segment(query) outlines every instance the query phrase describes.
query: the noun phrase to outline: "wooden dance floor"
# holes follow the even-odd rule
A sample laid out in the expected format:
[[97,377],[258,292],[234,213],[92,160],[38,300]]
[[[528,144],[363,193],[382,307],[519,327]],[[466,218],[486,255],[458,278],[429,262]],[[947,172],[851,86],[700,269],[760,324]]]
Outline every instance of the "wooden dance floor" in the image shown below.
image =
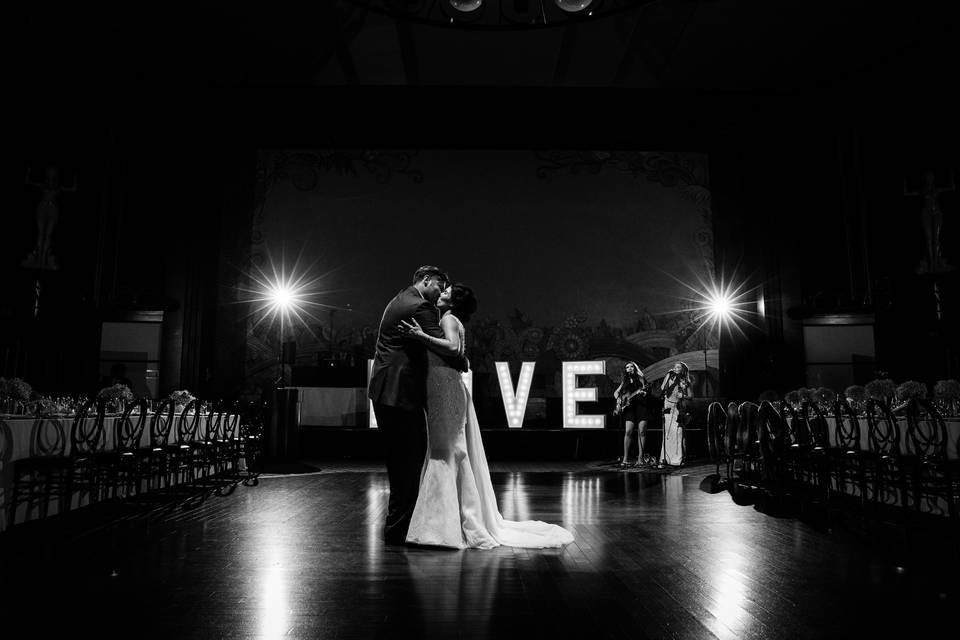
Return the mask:
[[622,472],[598,463],[492,465],[494,485],[505,518],[542,519],[572,528],[577,541],[561,550],[498,549],[457,551],[385,546],[379,537],[387,500],[386,476],[379,464],[320,462],[318,473],[264,476],[257,487],[240,487],[228,497],[212,496],[194,509],[95,519],[80,517],[66,523],[19,526],[0,536],[0,572],[4,638],[104,637],[113,638],[522,638],[754,638],[919,637],[942,625],[957,632],[958,584],[956,543],[922,539],[881,524],[866,537],[840,526],[829,529],[793,518],[775,517],[735,503],[727,492],[711,494],[700,487],[711,466],[695,466],[669,474]]

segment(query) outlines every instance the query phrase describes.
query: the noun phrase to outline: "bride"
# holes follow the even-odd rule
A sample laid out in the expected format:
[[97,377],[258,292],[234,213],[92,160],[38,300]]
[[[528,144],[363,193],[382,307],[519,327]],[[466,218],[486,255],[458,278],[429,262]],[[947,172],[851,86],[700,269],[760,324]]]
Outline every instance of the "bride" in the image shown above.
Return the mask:
[[421,474],[419,493],[406,540],[410,543],[442,547],[491,549],[500,545],[533,548],[558,547],[573,541],[573,534],[559,526],[539,521],[516,522],[502,519],[492,485],[473,403],[453,360],[464,351],[464,322],[468,321],[478,304],[470,287],[457,283],[445,288],[437,302],[444,338],[432,337],[423,332],[416,320],[402,321],[400,328],[402,333],[425,344],[428,349],[427,396],[428,450]]

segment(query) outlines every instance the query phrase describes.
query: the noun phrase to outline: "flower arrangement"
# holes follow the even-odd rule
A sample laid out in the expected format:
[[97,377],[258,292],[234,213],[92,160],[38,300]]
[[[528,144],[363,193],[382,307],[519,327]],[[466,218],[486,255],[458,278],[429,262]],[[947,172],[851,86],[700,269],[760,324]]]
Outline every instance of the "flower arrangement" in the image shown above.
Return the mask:
[[836,400],[837,396],[836,392],[829,388],[825,387],[820,387],[813,390],[812,394],[812,399],[823,409],[830,409]]
[[170,394],[170,398],[176,407],[183,407],[196,398],[187,390],[175,390]]
[[925,383],[909,380],[904,382],[896,388],[896,396],[900,401],[905,402],[911,399],[924,399],[927,395],[927,389]]
[[98,393],[97,398],[112,401],[122,400],[128,402],[134,400],[134,395],[128,386],[121,384],[114,384],[114,385],[102,388]]
[[784,397],[784,400],[796,408],[800,408],[799,407],[802,401],[800,390],[793,390],[786,393]]
[[941,380],[936,383],[933,390],[935,398],[942,399],[955,400],[960,399],[960,382],[953,379],[949,379],[945,380]]
[[889,402],[895,397],[897,389],[896,385],[892,380],[885,378],[872,380],[865,385],[866,392],[869,398],[880,400],[884,402]]
[[860,412],[865,408],[865,404],[868,398],[866,388],[860,385],[851,385],[844,390],[844,395],[851,408],[855,411]]
[[934,401],[942,416],[955,416],[959,414],[958,405],[960,402],[960,382],[953,379],[939,380],[934,386]]
[[8,398],[25,402],[29,400],[32,394],[32,387],[20,378],[0,378],[0,398]]

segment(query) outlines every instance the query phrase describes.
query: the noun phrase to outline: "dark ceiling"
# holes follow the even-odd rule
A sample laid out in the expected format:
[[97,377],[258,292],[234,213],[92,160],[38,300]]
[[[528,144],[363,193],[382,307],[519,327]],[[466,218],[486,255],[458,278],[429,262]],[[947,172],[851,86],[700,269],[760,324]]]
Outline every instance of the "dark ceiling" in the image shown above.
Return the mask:
[[[272,144],[540,146],[544,145],[711,148],[748,138],[763,142],[773,127],[798,139],[844,119],[883,132],[893,118],[911,138],[942,141],[934,135],[913,136],[914,123],[935,133],[942,122],[958,125],[952,92],[956,74],[955,21],[949,3],[921,0],[908,3],[699,0],[591,0],[598,9],[617,7],[616,12],[526,28],[480,29],[399,17],[378,9],[432,7],[452,0],[318,0],[314,2],[144,3],[105,0],[97,3],[35,2],[13,9],[22,62],[14,69],[23,121],[58,122],[59,131],[89,129],[95,119],[111,128],[163,136],[182,128],[184,137],[215,128],[224,139],[273,137]],[[489,6],[551,6],[558,0],[482,0]]]
[[[27,56],[23,71],[41,83],[255,85],[329,86],[334,85],[577,86],[658,89],[793,91],[863,81],[900,85],[909,75],[956,69],[948,54],[956,25],[947,2],[915,0],[908,3],[735,0],[615,0],[626,9],[586,20],[557,22],[554,27],[506,30],[476,30],[404,20],[368,8],[389,5],[389,0],[316,0],[311,4],[283,2],[180,3],[141,3],[111,0],[95,3],[27,2],[19,32]],[[403,6],[451,0],[412,0]]]

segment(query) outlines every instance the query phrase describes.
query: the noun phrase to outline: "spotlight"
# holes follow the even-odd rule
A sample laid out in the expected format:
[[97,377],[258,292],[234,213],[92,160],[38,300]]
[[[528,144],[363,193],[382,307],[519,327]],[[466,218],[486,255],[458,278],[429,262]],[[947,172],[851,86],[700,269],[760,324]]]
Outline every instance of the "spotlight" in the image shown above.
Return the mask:
[[286,314],[297,309],[300,299],[298,294],[298,290],[285,283],[279,282],[272,285],[270,289],[265,292],[265,296],[272,306],[271,311],[278,312]]
[[708,303],[707,306],[711,319],[722,322],[731,316],[733,309],[733,301],[726,294],[713,292],[707,296]]
[[253,264],[253,271],[247,274],[250,280],[251,288],[238,287],[238,303],[250,304],[250,315],[259,316],[253,325],[252,329],[265,322],[272,330],[274,323],[278,323],[278,343],[281,347],[278,359],[279,367],[276,386],[285,386],[284,361],[282,353],[282,344],[286,342],[288,328],[302,326],[312,333],[307,320],[320,321],[310,310],[317,308],[332,308],[319,302],[315,298],[325,293],[317,289],[323,277],[309,277],[306,272],[299,268],[299,258],[291,271],[275,263],[268,255],[268,272]]

